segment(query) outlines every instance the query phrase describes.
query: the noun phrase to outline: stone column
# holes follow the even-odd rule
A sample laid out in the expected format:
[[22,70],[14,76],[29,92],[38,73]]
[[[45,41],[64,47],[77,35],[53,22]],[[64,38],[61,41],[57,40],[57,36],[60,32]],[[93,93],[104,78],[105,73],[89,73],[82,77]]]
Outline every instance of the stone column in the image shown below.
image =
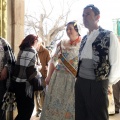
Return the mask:
[[7,6],[8,10],[8,15],[7,13],[8,19],[7,18],[8,22],[8,25],[7,23],[8,28],[7,29],[8,33],[7,38],[9,41],[9,42],[11,45],[16,56],[19,50],[19,46],[24,37],[24,0],[7,0],[8,2]]
[[7,0],[0,0],[0,36],[6,39],[7,37]]
[[2,0],[0,0],[0,36],[2,36]]

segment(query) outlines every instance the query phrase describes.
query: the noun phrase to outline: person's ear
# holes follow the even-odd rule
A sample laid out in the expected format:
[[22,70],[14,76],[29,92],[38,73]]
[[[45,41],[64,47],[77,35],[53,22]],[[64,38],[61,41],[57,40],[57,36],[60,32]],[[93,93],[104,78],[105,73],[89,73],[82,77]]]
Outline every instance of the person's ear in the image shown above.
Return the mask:
[[99,21],[100,17],[100,15],[97,15],[96,18],[97,21]]

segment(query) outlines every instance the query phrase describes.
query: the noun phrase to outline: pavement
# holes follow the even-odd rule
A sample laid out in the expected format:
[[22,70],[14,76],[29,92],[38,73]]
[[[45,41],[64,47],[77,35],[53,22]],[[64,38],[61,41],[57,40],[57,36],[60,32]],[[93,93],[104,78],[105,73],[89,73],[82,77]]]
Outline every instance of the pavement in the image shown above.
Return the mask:
[[[120,113],[118,114],[116,114],[109,116],[109,120],[120,120]],[[35,108],[32,115],[32,116],[30,120],[40,120],[40,118],[35,116],[36,112],[35,113]],[[15,117],[17,113],[16,110],[14,114],[15,116],[13,117]]]
[[[120,113],[118,114],[114,114],[116,115],[109,116],[109,120],[120,120]],[[35,116],[36,115],[33,115],[30,120],[40,120],[40,118]]]
[[109,120],[120,120],[120,113],[118,114],[116,114],[109,117]]

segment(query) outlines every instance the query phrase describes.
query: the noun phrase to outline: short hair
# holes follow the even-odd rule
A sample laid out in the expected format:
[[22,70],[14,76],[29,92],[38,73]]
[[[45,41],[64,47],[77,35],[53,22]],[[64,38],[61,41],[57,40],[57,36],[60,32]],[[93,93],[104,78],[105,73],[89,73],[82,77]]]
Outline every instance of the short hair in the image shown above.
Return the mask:
[[92,4],[88,5],[83,9],[85,9],[90,8],[94,13],[95,15],[99,15],[100,14],[100,10],[95,6]]

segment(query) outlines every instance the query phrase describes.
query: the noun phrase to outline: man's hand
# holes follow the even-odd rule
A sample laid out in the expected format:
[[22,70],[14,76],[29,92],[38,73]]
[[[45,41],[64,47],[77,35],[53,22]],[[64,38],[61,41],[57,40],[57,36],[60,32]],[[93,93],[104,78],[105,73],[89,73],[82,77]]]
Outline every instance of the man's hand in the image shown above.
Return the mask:
[[7,78],[7,69],[8,68],[4,67],[0,75],[0,80],[3,80]]
[[108,86],[108,95],[112,94],[111,88],[112,87]]

